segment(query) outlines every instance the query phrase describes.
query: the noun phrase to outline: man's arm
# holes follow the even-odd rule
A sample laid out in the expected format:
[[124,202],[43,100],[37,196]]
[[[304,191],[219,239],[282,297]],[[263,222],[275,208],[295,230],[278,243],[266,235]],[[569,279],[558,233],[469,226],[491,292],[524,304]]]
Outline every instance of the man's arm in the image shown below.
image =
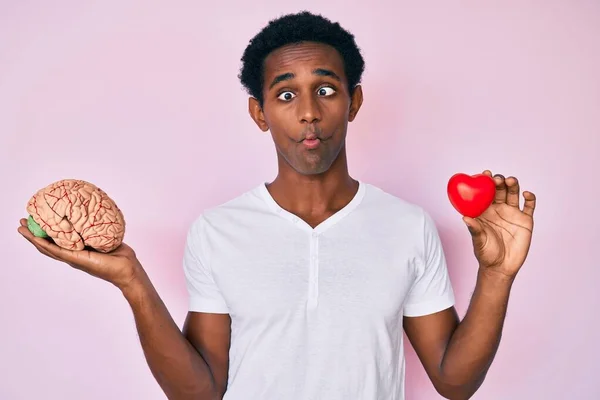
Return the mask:
[[189,313],[185,323],[183,334],[173,320],[145,272],[140,268],[137,278],[122,291],[132,308],[141,344],[151,372],[169,399],[176,400],[213,400],[222,399],[227,381],[230,322],[228,314]]
[[140,341],[151,372],[169,399],[178,400],[222,400],[227,381],[230,328],[230,319],[224,307],[214,308],[218,301],[215,294],[217,290],[204,272],[202,264],[196,263],[189,241],[186,245],[184,263],[189,285],[196,288],[195,294],[198,298],[198,289],[202,299],[209,291],[213,296],[210,310],[215,313],[205,313],[193,312],[188,314],[183,334],[173,320],[131,247],[124,243],[116,249],[109,253],[85,250],[69,250],[59,247],[53,242],[40,237],[35,237],[28,228],[27,219],[21,218],[18,232],[37,248],[39,252],[53,259],[67,264],[74,268],[111,283],[122,291],[132,309]]
[[183,330],[184,335],[205,360],[210,368],[213,379],[213,383],[219,399],[223,397],[227,388],[229,363],[229,355],[231,331],[231,320],[228,314],[218,314],[194,312],[189,312],[186,319]]
[[504,323],[512,280],[499,276],[480,272],[470,306],[464,318],[460,323],[454,307],[426,316],[404,318],[404,328],[408,338],[438,393],[446,398],[454,400],[469,399],[479,388],[483,382],[498,348]]
[[505,178],[499,174],[492,176],[491,171],[487,170],[482,173],[495,181],[495,196],[492,204],[477,218],[462,217],[472,237],[474,254],[479,266],[476,288],[466,315],[460,324],[454,308],[429,315],[428,308],[418,307],[419,303],[431,304],[431,297],[441,304],[448,300],[450,291],[445,260],[440,240],[432,220],[426,214],[425,225],[425,241],[426,267],[422,277],[417,282],[407,305],[409,312],[404,320],[405,331],[438,392],[448,399],[469,399],[483,383],[499,345],[512,283],[524,263],[530,248],[534,223],[533,216],[536,205],[536,195],[528,191],[523,192],[524,203],[522,209],[520,203],[520,185],[516,177]]

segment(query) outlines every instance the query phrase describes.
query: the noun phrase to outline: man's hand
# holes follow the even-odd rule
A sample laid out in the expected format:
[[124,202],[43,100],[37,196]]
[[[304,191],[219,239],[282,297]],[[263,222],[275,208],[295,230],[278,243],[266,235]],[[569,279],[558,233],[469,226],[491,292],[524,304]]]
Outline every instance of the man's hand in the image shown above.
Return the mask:
[[74,268],[85,272],[93,276],[100,278],[113,284],[122,290],[132,283],[141,267],[133,249],[124,243],[116,249],[109,253],[102,253],[94,251],[85,250],[75,251],[62,248],[53,243],[51,240],[34,236],[28,229],[26,219],[21,219],[18,231],[22,236],[34,245],[39,252],[49,257],[67,264]]
[[[519,204],[519,183],[515,177],[505,178],[498,174],[494,177],[496,185],[496,196],[494,201],[484,213],[475,219],[467,217],[463,218],[471,233],[475,255],[480,265],[476,287],[465,317],[460,322],[455,307],[430,315],[404,318],[404,327],[410,341],[438,392],[446,398],[470,398],[482,384],[499,346],[504,321],[512,282],[527,257],[531,241],[533,228],[533,215],[536,203],[536,196],[530,192],[523,192],[524,206],[521,211]],[[491,171],[484,171],[485,175],[492,176]]]
[[169,399],[221,399],[226,388],[230,325],[229,316],[225,314],[213,314],[193,313],[185,323],[189,339],[185,337],[171,316],[139,262],[132,248],[124,243],[110,253],[102,253],[88,250],[74,251],[61,248],[47,239],[36,237],[28,230],[26,219],[21,219],[18,232],[36,247],[42,254],[99,278],[112,283],[122,291],[132,308],[142,348],[151,372]]
[[[493,275],[514,279],[526,259],[531,243],[534,222],[533,217],[537,197],[531,192],[523,192],[524,201],[523,210],[520,209],[520,189],[518,180],[514,177],[505,178],[497,173],[493,178],[496,184],[496,195],[494,201],[484,213],[475,219],[467,217],[462,218],[468,227],[473,239],[474,252],[483,273],[493,273]],[[491,171],[487,170],[483,173],[492,177]]]

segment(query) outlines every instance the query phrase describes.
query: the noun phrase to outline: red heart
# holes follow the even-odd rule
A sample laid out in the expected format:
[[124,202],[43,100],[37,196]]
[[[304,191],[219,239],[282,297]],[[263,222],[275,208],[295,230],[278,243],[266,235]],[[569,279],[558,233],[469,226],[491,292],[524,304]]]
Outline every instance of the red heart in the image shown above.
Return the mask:
[[495,181],[490,177],[483,174],[469,175],[462,173],[457,173],[450,178],[447,187],[447,191],[450,202],[457,211],[464,216],[475,218],[482,214],[490,205],[493,201],[495,196]]

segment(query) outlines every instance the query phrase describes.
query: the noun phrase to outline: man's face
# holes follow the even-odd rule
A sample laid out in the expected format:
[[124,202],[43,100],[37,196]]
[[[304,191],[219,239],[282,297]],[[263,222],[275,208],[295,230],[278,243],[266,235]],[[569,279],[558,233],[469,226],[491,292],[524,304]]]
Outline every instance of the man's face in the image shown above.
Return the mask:
[[321,174],[329,169],[344,148],[348,121],[353,121],[362,101],[362,94],[359,86],[351,98],[344,69],[343,59],[333,47],[317,43],[304,43],[282,47],[270,54],[266,59],[264,65],[263,107],[254,99],[250,99],[250,114],[263,131],[270,130],[278,155],[281,166],[288,166],[303,175]]

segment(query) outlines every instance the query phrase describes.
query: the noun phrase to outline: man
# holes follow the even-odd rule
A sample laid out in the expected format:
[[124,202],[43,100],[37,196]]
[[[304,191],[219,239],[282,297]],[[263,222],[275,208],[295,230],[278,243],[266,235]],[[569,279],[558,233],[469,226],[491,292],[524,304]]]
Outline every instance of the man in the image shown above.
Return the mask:
[[464,219],[471,234],[479,270],[472,302],[462,322],[458,319],[442,246],[432,219],[423,209],[349,176],[345,147],[347,124],[355,118],[363,102],[360,79],[365,64],[351,34],[325,18],[305,12],[275,19],[251,41],[243,56],[240,78],[250,94],[249,113],[261,131],[270,131],[277,151],[278,175],[271,183],[259,185],[226,203],[204,211],[190,227],[185,248],[184,267],[190,295],[190,310],[182,333],[175,324],[130,247],[125,244],[111,254],[67,251],[30,234],[23,219],[18,231],[46,255],[115,284],[131,305],[149,368],[170,399],[385,400],[404,399],[403,327],[438,393],[449,399],[467,399],[473,395],[483,382],[499,344],[511,286],[528,253],[532,233],[535,195],[523,191],[524,205],[521,211],[517,178],[494,175],[497,192],[495,201],[481,217]]

